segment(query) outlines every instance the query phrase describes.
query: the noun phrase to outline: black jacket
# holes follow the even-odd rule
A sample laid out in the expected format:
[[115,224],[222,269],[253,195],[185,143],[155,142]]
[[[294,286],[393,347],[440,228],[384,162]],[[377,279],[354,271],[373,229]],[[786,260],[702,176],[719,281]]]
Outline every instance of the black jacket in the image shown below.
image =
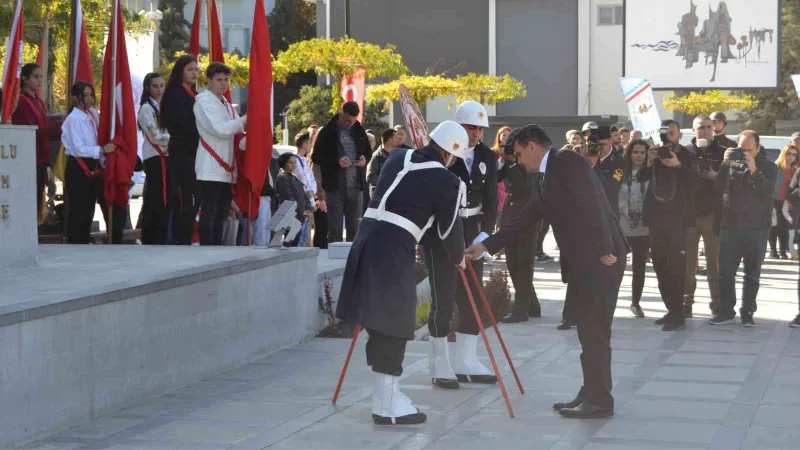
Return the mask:
[[281,172],[278,176],[275,182],[275,189],[277,193],[278,203],[280,204],[286,201],[294,201],[297,203],[296,212],[296,218],[302,222],[303,218],[303,214],[307,208],[307,203],[303,183],[297,177],[292,174],[288,174]]
[[[340,168],[339,161],[342,155],[340,151],[341,147],[339,136],[338,115],[336,115],[320,130],[311,156],[312,162],[320,168],[322,188],[326,191],[334,192],[338,190]],[[349,131],[353,133],[353,137],[356,144],[359,156],[364,156],[368,163],[371,156],[370,144],[365,130],[360,122],[356,122]],[[359,180],[365,179],[365,168],[359,168]]]
[[183,159],[187,158],[191,165],[191,169],[194,170],[194,163],[199,143],[199,135],[197,130],[195,116],[193,110],[195,101],[182,86],[167,88],[160,106],[161,110],[160,114],[161,124],[170,134],[170,138],[168,146],[168,153],[173,158]]
[[693,166],[693,156],[685,147],[678,145],[676,155],[681,163],[680,167],[674,168],[667,167],[657,158],[652,166],[641,169],[639,173],[639,181],[650,181],[645,195],[643,217],[643,226],[664,230],[674,229],[680,227],[686,228],[696,225],[693,204],[693,197],[694,193],[691,173]]
[[532,197],[533,190],[537,181],[537,174],[527,172],[524,167],[506,160],[504,165],[498,172],[498,177],[499,181],[506,181],[507,189],[507,195],[504,202],[503,210],[501,214],[500,227],[505,226],[520,216],[522,211]]
[[693,185],[694,197],[694,208],[695,218],[703,217],[713,214],[718,216],[720,212],[721,202],[721,193],[717,190],[716,185],[714,180],[709,180],[700,176],[700,171],[707,167],[718,173],[727,147],[721,145],[719,139],[713,140],[706,149],[699,150],[696,144],[696,140],[694,137],[691,142],[686,148],[694,157],[695,167],[691,175]]
[[625,161],[622,153],[612,148],[611,153],[601,162],[598,160],[597,166],[603,174],[603,187],[610,206],[615,215],[619,218],[619,196],[623,179],[625,165]]
[[389,153],[381,145],[373,154],[367,166],[366,177],[367,182],[370,186],[370,195],[372,195],[377,185],[381,170],[389,155]]
[[727,161],[723,162],[716,181],[718,190],[723,194],[723,201],[720,227],[725,228],[758,228],[769,229],[772,224],[772,214],[773,204],[772,197],[777,176],[777,166],[761,153],[755,157],[756,171],[751,174],[746,168],[746,164],[743,160]]
[[497,156],[492,150],[482,143],[478,143],[474,150],[474,158],[471,173],[467,171],[464,159],[460,159],[449,169],[454,173],[464,182],[467,188],[467,208],[482,206],[482,214],[480,231],[488,233],[494,230],[497,220],[498,195],[497,184]]
[[730,139],[726,135],[717,135],[714,137],[712,142],[723,147],[727,150],[727,148],[738,148],[738,143]]
[[[519,219],[513,221],[485,240],[484,244],[490,254],[494,254],[502,248],[514,242],[519,234],[543,218],[550,222],[559,247],[562,263],[562,269],[579,281],[587,276],[586,280],[602,278],[607,269],[600,261],[601,256],[612,254],[623,260],[629,251],[628,245],[618,221],[606,199],[601,182],[582,156],[573,151],[563,149],[559,151],[551,150],[541,186],[521,213]],[[562,272],[562,280],[568,275]]]

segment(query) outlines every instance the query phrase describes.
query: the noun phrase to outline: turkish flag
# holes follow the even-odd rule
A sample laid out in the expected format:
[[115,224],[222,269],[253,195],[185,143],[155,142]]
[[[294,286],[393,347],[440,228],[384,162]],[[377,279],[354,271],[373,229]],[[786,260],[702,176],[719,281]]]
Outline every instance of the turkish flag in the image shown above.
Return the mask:
[[[210,3],[210,16],[208,21],[210,25],[209,41],[210,45],[210,62],[216,62],[225,63],[224,52],[220,30],[220,26],[216,3],[216,0],[208,0]],[[231,103],[231,98],[230,89],[225,92],[224,96],[228,102]]]
[[5,59],[2,83],[2,112],[1,123],[5,124],[10,123],[11,116],[16,107],[19,96],[21,82],[20,77],[23,39],[23,27],[22,0],[17,0],[14,13],[10,36]]
[[343,78],[341,82],[342,96],[345,102],[354,101],[358,103],[359,107],[359,115],[356,119],[360,122],[363,123],[365,89],[365,71],[362,67],[361,69],[356,69],[352,76]]
[[248,98],[246,151],[241,155],[235,200],[242,212],[247,213],[251,221],[258,213],[260,195],[272,155],[273,142],[271,100],[272,96],[272,77],[271,54],[267,19],[263,0],[255,0],[255,9],[251,44]]
[[129,197],[128,193],[131,176],[137,160],[137,126],[131,82],[131,78],[126,49],[123,17],[119,0],[115,0],[110,29],[104,59],[100,122],[98,133],[98,143],[102,146],[110,142],[117,146],[116,151],[106,155],[106,164],[104,186],[105,199],[109,207],[112,203],[124,208],[128,203]]
[[196,60],[199,56],[200,51],[199,38],[199,30],[201,18],[201,0],[196,0],[195,8],[192,21],[190,35],[188,53],[195,57]]
[[70,27],[69,56],[69,63],[68,92],[70,92],[72,86],[75,82],[80,81],[86,82],[94,86],[95,84],[94,80],[84,19],[80,0],[73,0],[73,5]]

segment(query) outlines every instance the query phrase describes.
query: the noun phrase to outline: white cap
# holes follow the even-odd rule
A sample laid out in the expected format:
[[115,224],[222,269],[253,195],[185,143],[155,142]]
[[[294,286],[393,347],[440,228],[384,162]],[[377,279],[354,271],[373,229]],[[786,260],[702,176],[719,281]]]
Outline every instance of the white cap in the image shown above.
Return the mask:
[[453,121],[444,121],[437,126],[429,135],[432,141],[449,153],[460,158],[465,158],[467,151],[469,142],[469,138],[467,133],[461,125]]
[[456,122],[462,125],[470,125],[483,127],[485,128],[489,126],[488,118],[488,114],[483,105],[475,101],[465,101],[458,106],[455,114]]

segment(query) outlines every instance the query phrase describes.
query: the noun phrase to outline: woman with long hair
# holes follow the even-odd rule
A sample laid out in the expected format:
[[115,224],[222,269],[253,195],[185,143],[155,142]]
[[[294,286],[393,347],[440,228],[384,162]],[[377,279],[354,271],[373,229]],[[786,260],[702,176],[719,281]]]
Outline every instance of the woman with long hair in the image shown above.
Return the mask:
[[[788,196],[788,186],[800,162],[798,155],[798,148],[790,144],[784,147],[775,163],[777,167],[778,172],[774,189],[773,202],[776,219],[775,224],[770,230],[769,236],[770,252],[770,257],[776,259],[789,259],[788,251],[789,253],[789,222],[785,216],[783,210],[784,202]],[[777,244],[780,243],[780,251],[778,251]]]
[[167,83],[160,109],[160,124],[170,135],[168,149],[167,166],[171,183],[173,224],[172,229],[172,240],[179,245],[190,245],[195,218],[199,205],[196,199],[196,186],[195,163],[199,140],[194,111],[195,96],[197,95],[196,86],[199,76],[198,62],[192,55],[183,55],[175,62]]
[[511,132],[511,128],[508,126],[503,126],[498,131],[494,140],[493,146],[491,148],[498,160],[498,207],[497,205],[498,213],[497,227],[499,227],[504,202],[507,195],[507,188],[505,178],[504,163],[505,159],[502,151],[502,147],[507,137]]
[[142,155],[147,187],[145,191],[142,209],[142,243],[146,245],[166,245],[169,219],[168,199],[169,189],[169,179],[166,158],[170,135],[160,127],[158,119],[159,108],[164,94],[164,79],[157,73],[150,73],[145,76],[137,121],[144,138],[142,145]]
[[36,131],[36,166],[37,212],[43,205],[43,198],[44,188],[47,178],[47,169],[50,165],[50,141],[57,140],[61,137],[61,129],[58,122],[48,119],[45,104],[39,96],[39,92],[42,87],[44,75],[41,67],[34,63],[23,65],[20,72],[21,88],[18,104],[11,117],[11,123],[15,125],[32,125],[38,127]]
[[[72,86],[71,93],[72,102],[70,111],[62,126],[62,140],[68,160],[65,171],[65,192],[67,199],[67,242],[71,244],[89,244],[90,236],[96,204],[103,188],[103,179],[100,161],[102,155],[115,151],[116,147],[112,142],[101,147],[98,143],[98,133],[99,115],[94,108],[95,98],[95,91],[92,85],[79,81]],[[114,227],[114,234],[121,234],[121,227]],[[118,236],[115,236],[114,242],[119,242]],[[115,218],[114,222],[118,222],[120,218]]]
[[[285,201],[293,201],[297,203],[296,214],[296,219],[302,223],[313,214],[308,207],[303,183],[297,177],[295,173],[297,163],[295,154],[285,153],[278,158],[278,163],[280,168],[280,172],[275,182],[275,188],[279,205]],[[289,247],[297,247],[301,237],[299,233],[292,242],[283,246]]]
[[649,248],[649,229],[642,225],[644,199],[648,183],[647,181],[639,181],[638,177],[639,171],[647,164],[647,152],[650,146],[645,140],[635,139],[629,142],[624,151],[625,167],[619,198],[620,224],[631,248],[633,277],[632,284],[632,296],[630,310],[633,315],[642,318],[644,314],[640,306],[640,301],[644,286],[647,256]]

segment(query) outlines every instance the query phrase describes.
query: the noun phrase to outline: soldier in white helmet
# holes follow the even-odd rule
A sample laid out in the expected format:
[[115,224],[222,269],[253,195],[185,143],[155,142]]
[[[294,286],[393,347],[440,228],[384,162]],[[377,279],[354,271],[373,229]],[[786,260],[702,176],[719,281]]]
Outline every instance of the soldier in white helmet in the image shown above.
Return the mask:
[[[442,264],[435,254],[435,247],[423,246],[431,286],[432,300],[429,319],[430,343],[430,368],[433,385],[447,389],[457,389],[460,382],[492,384],[497,381],[496,376],[477,359],[477,348],[479,328],[462,281],[455,267]],[[463,224],[463,244],[467,246],[486,238],[495,228],[498,202],[497,183],[497,156],[481,141],[484,130],[489,124],[486,109],[479,102],[467,101],[458,106],[455,119],[469,135],[469,146],[463,158],[450,168],[467,186],[467,205],[459,211]],[[454,305],[458,305],[459,323],[456,333],[455,354],[451,364],[447,342]],[[482,280],[483,270],[482,260],[472,262],[478,277]],[[471,291],[477,296],[477,287],[471,284]]]
[[399,391],[399,380],[407,341],[414,339],[417,301],[414,267],[417,245],[423,240],[426,247],[437,248],[436,257],[441,265],[453,271],[463,262],[464,243],[459,210],[465,202],[466,187],[448,168],[465,156],[469,138],[461,125],[447,120],[431,132],[429,145],[417,150],[395,149],[386,160],[368,208],[359,226],[348,257],[336,310],[336,317],[366,329],[369,339],[366,345],[367,362],[375,374],[372,415],[375,424],[414,424],[426,422],[426,415],[415,408],[410,399]]

